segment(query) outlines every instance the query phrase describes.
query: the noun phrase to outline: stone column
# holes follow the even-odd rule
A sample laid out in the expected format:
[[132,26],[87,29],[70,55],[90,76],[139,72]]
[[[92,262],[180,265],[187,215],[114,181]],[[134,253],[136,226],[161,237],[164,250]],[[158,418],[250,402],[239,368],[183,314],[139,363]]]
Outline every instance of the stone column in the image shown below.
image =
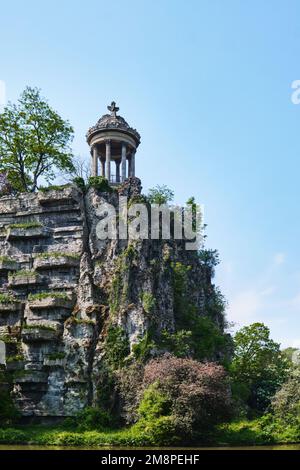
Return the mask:
[[103,158],[101,161],[101,176],[104,177],[105,177],[105,161]]
[[93,148],[93,157],[92,172],[92,176],[98,176],[98,153],[96,145]]
[[111,174],[111,142],[112,141],[108,140],[106,142],[106,177],[110,182]]
[[131,176],[134,177],[135,175],[135,155],[136,151],[134,150],[133,149],[131,156]]
[[116,182],[119,183],[120,181],[120,166],[121,162],[120,160],[116,160]]
[[131,169],[132,167],[131,162],[132,164],[131,159],[131,154],[130,157],[128,159],[128,177],[132,176],[131,175]]
[[124,143],[122,143],[122,181],[125,181],[126,177],[126,144]]

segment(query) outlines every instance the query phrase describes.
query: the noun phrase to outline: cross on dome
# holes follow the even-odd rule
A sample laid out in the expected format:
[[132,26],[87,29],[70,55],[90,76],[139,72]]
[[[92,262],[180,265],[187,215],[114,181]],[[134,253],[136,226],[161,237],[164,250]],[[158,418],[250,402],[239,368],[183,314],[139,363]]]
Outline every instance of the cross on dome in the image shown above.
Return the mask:
[[107,106],[107,108],[111,113],[112,116],[116,117],[116,113],[119,111],[119,107],[117,107],[115,102],[113,101],[112,101],[110,106]]

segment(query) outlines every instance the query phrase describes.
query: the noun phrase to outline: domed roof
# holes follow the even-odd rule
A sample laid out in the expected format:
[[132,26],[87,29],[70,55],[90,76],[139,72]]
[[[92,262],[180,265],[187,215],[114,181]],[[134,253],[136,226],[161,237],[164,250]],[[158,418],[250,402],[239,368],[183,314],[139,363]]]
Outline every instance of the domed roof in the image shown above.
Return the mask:
[[136,129],[131,128],[124,118],[116,114],[119,110],[114,101],[107,107],[111,114],[104,114],[98,121],[95,126],[91,127],[88,131],[86,136],[88,143],[92,136],[97,133],[102,131],[110,130],[114,130],[123,131],[126,133],[131,135],[135,140],[138,146],[140,142],[140,135]]

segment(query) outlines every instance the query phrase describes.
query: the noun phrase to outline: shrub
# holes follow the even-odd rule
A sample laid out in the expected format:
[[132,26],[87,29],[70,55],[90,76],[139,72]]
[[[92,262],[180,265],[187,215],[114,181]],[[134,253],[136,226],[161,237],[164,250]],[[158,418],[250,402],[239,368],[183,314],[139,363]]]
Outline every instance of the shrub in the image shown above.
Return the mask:
[[110,366],[115,369],[122,367],[124,363],[125,358],[130,354],[130,348],[128,338],[124,329],[120,326],[116,326],[110,325],[108,329],[106,341],[106,354],[107,360]]
[[141,296],[142,305],[145,312],[149,314],[152,312],[155,306],[156,302],[156,298],[151,293],[147,292],[143,292]]
[[284,383],[280,389],[276,393],[272,401],[272,408],[276,417],[280,418],[280,419],[289,424],[294,423],[300,425],[300,371],[296,369],[286,383]]
[[136,359],[140,361],[145,362],[150,357],[152,352],[157,346],[153,338],[153,333],[151,330],[147,330],[144,336],[140,338],[140,341],[132,346],[132,351]]
[[109,184],[108,180],[104,177],[100,176],[93,176],[95,177],[90,177],[88,181],[88,188],[93,188],[100,192],[112,192],[113,190]]
[[173,416],[177,434],[183,436],[191,436],[205,433],[215,425],[229,418],[231,414],[231,408],[230,391],[226,374],[223,367],[212,363],[200,363],[191,359],[181,359],[166,354],[162,358],[151,360],[145,367],[143,386],[146,391],[147,405],[148,409],[155,392],[160,394],[160,405],[163,410],[162,415],[168,415],[168,405],[169,407],[169,415]]
[[12,401],[9,391],[10,390],[6,390],[7,383],[7,377],[5,372],[0,371],[0,425],[8,425],[16,421],[19,417],[19,413]]
[[70,418],[66,423],[67,426],[75,426],[78,430],[82,431],[95,430],[101,431],[113,425],[113,420],[111,414],[101,408],[91,407],[87,407],[78,413],[74,418]]
[[84,178],[83,178],[79,176],[73,179],[73,183],[84,193],[86,192],[86,186]]
[[116,385],[119,395],[121,411],[121,416],[127,424],[132,424],[138,420],[138,414],[137,410],[140,399],[142,394],[142,390],[141,385],[143,381],[144,367],[141,363],[135,361],[127,367],[119,370],[115,372]]

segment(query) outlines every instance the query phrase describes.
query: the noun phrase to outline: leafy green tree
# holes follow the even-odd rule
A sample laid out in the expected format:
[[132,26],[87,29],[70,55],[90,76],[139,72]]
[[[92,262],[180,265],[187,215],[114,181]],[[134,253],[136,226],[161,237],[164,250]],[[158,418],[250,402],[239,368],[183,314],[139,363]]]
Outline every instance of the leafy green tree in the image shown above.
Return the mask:
[[165,185],[159,186],[161,185],[157,185],[156,187],[150,189],[148,193],[148,199],[151,204],[160,204],[158,205],[166,204],[170,202],[174,199],[174,192]]
[[39,89],[27,87],[23,92],[17,104],[8,103],[0,117],[0,173],[5,173],[12,187],[18,191],[33,191],[37,189],[40,177],[42,177],[49,183],[54,179],[57,171],[66,172],[74,171],[70,146],[73,136],[73,128],[57,114],[41,96]]
[[270,331],[268,327],[262,323],[254,323],[244,327],[235,334],[234,339],[234,343],[235,351],[231,366],[231,372],[234,382],[234,391],[243,397],[247,405],[252,409],[260,411],[264,411],[270,403],[272,397],[276,391],[286,379],[290,370],[291,364],[280,350],[280,345],[270,338]]

